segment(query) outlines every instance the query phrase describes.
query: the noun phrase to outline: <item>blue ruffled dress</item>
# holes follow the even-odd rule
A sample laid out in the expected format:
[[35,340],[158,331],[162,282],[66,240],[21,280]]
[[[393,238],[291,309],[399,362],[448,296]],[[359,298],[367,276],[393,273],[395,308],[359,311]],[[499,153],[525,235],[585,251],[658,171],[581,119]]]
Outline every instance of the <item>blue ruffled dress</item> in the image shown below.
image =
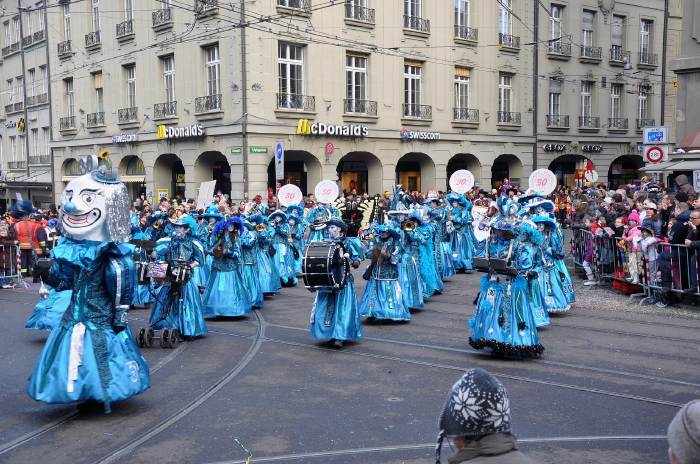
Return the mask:
[[558,230],[544,235],[546,236],[543,246],[543,253],[547,264],[544,268],[544,272],[540,279],[541,289],[544,296],[544,307],[549,312],[565,312],[569,310],[572,303],[575,302],[575,295],[570,275],[563,260],[563,244]]
[[255,232],[247,229],[240,238],[240,244],[241,254],[243,283],[244,287],[248,293],[248,299],[253,308],[262,308],[264,303],[264,298],[258,273],[257,248],[257,236]]
[[521,243],[520,246],[529,248],[532,256],[533,265],[531,269],[537,276],[527,279],[528,288],[530,299],[530,304],[529,308],[532,314],[536,327],[540,328],[550,325],[550,319],[545,304],[545,289],[544,285],[546,275],[544,262],[542,260],[542,254],[540,248],[529,243]]
[[399,280],[398,266],[401,256],[400,242],[394,238],[389,238],[385,243],[377,236],[372,243],[381,250],[384,246],[391,256],[380,263],[375,263],[371,265],[370,277],[365,287],[360,303],[360,314],[369,318],[374,318],[382,320],[409,321],[411,317],[408,307],[405,305]]
[[111,412],[110,403],[123,400],[140,393],[150,387],[149,369],[127,325],[127,315],[136,276],[131,247],[110,242],[78,241],[65,237],[51,253],[53,261],[50,275],[60,281],[57,291],[72,290],[69,306],[60,323],[50,334],[28,383],[28,393],[33,399],[49,403],[68,403],[91,400],[103,403],[106,412]]
[[[350,273],[346,284],[340,291],[324,290],[317,291],[310,320],[310,332],[312,337],[327,340],[331,339],[340,340],[358,340],[362,338],[362,331],[361,318],[358,306],[354,278]],[[350,261],[359,261],[361,257],[361,245],[359,241],[346,238],[343,242],[347,253],[350,255]]]
[[68,290],[58,291],[50,287],[48,297],[45,299],[40,298],[36,305],[32,314],[26,323],[25,328],[39,330],[52,330],[59,325],[62,318],[65,312],[68,308],[70,304],[72,294],[72,290]]
[[[306,223],[303,221],[289,227],[293,242],[290,246],[295,250],[290,250],[292,254],[295,275],[298,275],[302,273],[302,269],[303,255],[305,247],[305,243],[304,236],[307,228]],[[296,257],[293,251],[296,250]],[[297,220],[301,221],[298,217]]]
[[[146,284],[139,284],[137,281],[133,294],[132,305],[137,306],[144,307],[154,301],[154,295],[153,284],[150,282]],[[142,231],[140,227],[132,228],[133,233],[131,238],[138,240],[150,240],[148,229]],[[134,260],[143,262],[147,262],[148,260],[146,251],[142,249],[138,249],[134,251]]]
[[448,234],[446,224],[446,213],[444,209],[438,209],[434,211],[436,215],[431,221],[434,229],[434,248],[435,266],[442,281],[456,274],[452,258],[452,249],[450,241],[450,234]]
[[276,252],[273,260],[279,272],[280,278],[283,285],[295,286],[297,283],[294,254],[289,242],[290,232],[289,224],[282,223],[275,226],[271,226],[275,232],[272,239],[273,246]]
[[455,270],[469,270],[473,269],[474,244],[475,240],[472,227],[472,219],[470,211],[472,203],[467,200],[467,206],[460,210],[459,208],[453,208],[449,211],[453,216],[452,220],[454,228],[450,238],[450,242],[452,251],[452,258]]
[[274,294],[282,288],[279,272],[274,260],[277,255],[270,257],[269,250],[274,233],[274,229],[269,226],[262,231],[257,233],[257,262],[258,270],[257,277],[259,280],[261,289],[264,294]]
[[[149,323],[154,329],[175,328],[185,337],[196,337],[205,335],[208,330],[203,315],[203,307],[201,295],[197,281],[191,277],[184,285],[177,285],[167,282],[160,289],[151,313]],[[204,250],[201,244],[189,234],[182,238],[174,237],[159,240],[158,245],[155,250],[159,257],[169,263],[182,258],[189,263],[202,263],[204,259]]]
[[417,230],[412,231],[406,231],[402,233],[402,248],[401,257],[398,264],[399,284],[401,288],[404,305],[408,308],[420,309],[424,307],[423,290],[423,283],[420,271],[419,261],[420,253],[420,244],[426,241],[422,233]]
[[[240,248],[237,241],[232,240],[230,234],[226,233],[223,238],[223,256],[213,258],[212,272],[204,296],[204,317],[211,317],[224,316],[229,317],[242,316],[252,311],[252,305],[249,299],[249,294],[245,287],[240,258]],[[212,247],[208,252],[213,253],[214,249]]]
[[433,294],[444,292],[444,284],[438,272],[435,258],[434,227],[432,224],[426,224],[418,227],[418,231],[423,234],[424,238],[420,245],[420,255],[419,260],[420,272],[423,284],[423,292],[424,300],[429,299]]

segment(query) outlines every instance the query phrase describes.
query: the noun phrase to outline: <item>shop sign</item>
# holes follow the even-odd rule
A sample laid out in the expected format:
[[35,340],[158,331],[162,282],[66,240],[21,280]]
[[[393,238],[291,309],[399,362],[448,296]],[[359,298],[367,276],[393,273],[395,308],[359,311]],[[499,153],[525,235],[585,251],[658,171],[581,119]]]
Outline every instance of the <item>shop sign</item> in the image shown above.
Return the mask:
[[16,128],[17,126],[17,121],[13,120],[11,121],[9,121],[5,122],[5,126],[7,129]]
[[700,192],[700,170],[694,170],[693,173],[693,185],[696,192]]
[[135,134],[119,134],[112,136],[112,144],[128,143],[132,143],[137,141],[137,135]]
[[543,148],[545,152],[562,152],[566,151],[567,147],[567,144],[562,144],[546,143],[548,144],[544,144]]
[[401,136],[404,141],[425,140],[439,140],[442,133],[436,132],[414,131],[405,129],[401,131]]
[[268,147],[252,146],[250,147],[249,148],[249,152],[252,154],[267,154],[268,152]]
[[197,137],[201,137],[205,135],[204,127],[200,124],[195,124],[184,127],[170,126],[170,127],[163,125],[158,126],[157,131],[157,139],[161,140],[164,139],[173,139]]
[[668,144],[668,127],[656,127],[654,128],[643,128],[643,143],[649,145]]
[[368,137],[369,130],[367,126],[353,124],[337,125],[330,124],[319,122],[311,124],[308,119],[299,119],[296,132],[297,135],[314,136],[327,136],[350,137]]
[[25,132],[26,128],[25,119],[22,117],[18,119],[17,126],[17,131],[20,132]]
[[235,147],[231,148],[231,155],[238,155],[242,154],[242,147]]
[[587,144],[582,146],[582,151],[588,153],[600,153],[604,150],[602,145],[594,144]]

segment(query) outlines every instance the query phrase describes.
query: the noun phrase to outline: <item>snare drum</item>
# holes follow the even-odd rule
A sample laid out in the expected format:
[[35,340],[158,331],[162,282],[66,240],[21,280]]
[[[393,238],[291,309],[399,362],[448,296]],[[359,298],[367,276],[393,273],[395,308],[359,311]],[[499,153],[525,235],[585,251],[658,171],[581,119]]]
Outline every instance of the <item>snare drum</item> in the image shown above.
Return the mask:
[[135,263],[137,276],[137,280],[139,285],[147,285],[150,281],[148,273],[148,261],[136,261]]
[[147,264],[147,276],[152,279],[161,281],[166,279],[167,275],[168,268],[168,264],[165,262],[151,262]]
[[192,274],[192,269],[188,262],[182,261],[174,261],[169,268],[168,273],[168,277],[172,283],[183,285],[188,282]]
[[348,260],[344,258],[345,250],[342,243],[330,241],[319,241],[309,243],[304,255],[302,263],[303,279],[305,287],[311,291],[319,289],[332,289],[336,290],[344,287],[347,281],[348,275],[350,271]]

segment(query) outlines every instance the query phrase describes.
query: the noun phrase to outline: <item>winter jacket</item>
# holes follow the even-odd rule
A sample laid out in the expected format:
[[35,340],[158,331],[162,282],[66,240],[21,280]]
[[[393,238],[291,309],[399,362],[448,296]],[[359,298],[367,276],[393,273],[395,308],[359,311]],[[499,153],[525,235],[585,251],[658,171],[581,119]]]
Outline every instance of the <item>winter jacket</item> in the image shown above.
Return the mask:
[[654,233],[655,237],[661,237],[662,235],[663,221],[659,215],[657,215],[657,219],[655,220],[650,217],[643,219],[641,224],[642,228],[650,228]]
[[642,237],[641,231],[639,227],[635,226],[627,229],[623,235],[623,239],[626,243],[626,247],[628,251],[640,252],[639,243]]
[[688,193],[695,193],[693,186],[689,184],[687,175],[681,174],[675,178],[676,185],[678,186],[678,191]]
[[494,433],[466,443],[465,447],[460,450],[448,459],[449,464],[469,463],[470,464],[537,464],[517,450],[517,441],[513,435],[506,433]]

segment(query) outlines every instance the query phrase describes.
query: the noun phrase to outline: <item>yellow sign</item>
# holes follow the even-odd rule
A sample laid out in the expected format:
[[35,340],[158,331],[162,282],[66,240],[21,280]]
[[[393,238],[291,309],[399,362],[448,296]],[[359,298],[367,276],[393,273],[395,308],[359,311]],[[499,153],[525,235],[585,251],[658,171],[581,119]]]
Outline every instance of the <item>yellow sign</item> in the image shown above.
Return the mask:
[[17,131],[20,132],[25,132],[26,127],[25,120],[22,116],[18,121],[17,124]]
[[159,125],[157,129],[157,139],[161,140],[166,138],[167,130],[166,126],[164,125]]
[[297,130],[297,134],[302,135],[307,135],[311,134],[311,126],[310,122],[306,119],[300,119],[298,123]]
[[676,89],[680,86],[679,85],[677,81],[673,81],[672,84],[672,88]]

